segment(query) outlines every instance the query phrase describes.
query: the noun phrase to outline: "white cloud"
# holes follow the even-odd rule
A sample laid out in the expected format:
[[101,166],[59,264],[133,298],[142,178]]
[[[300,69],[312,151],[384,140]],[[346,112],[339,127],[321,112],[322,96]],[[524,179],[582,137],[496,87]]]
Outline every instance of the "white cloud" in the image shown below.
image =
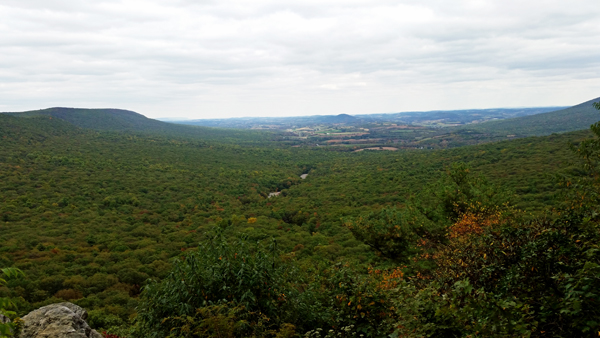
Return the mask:
[[116,107],[131,109],[152,117],[167,116],[204,117],[372,113],[414,110],[575,104],[600,95],[600,26],[596,24],[600,9],[593,0],[555,1],[476,0],[378,1],[345,0],[233,1],[100,0],[87,2],[72,0],[3,0],[0,4],[0,103],[2,110],[15,111],[53,106]]

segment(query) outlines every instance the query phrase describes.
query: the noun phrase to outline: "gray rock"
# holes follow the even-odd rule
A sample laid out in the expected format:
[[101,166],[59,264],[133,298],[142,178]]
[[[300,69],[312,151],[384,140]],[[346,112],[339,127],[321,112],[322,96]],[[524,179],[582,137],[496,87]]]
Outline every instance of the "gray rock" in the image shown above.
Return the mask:
[[0,314],[0,323],[5,324],[11,322],[11,320],[7,317],[2,314]]
[[59,303],[42,307],[31,312],[22,318],[24,322],[22,331],[19,338],[103,338],[97,331],[91,329],[85,321],[87,317],[87,313],[83,308],[71,303]]
[[69,302],[65,302],[61,303],[57,303],[52,305],[57,305],[64,306],[68,308],[76,314],[80,316],[82,320],[87,320],[88,315],[87,311],[79,306]]

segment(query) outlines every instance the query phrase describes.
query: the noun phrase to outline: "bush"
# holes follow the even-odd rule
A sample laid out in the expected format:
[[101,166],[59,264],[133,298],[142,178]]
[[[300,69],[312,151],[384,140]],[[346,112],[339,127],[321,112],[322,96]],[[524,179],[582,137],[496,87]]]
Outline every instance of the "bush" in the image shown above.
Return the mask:
[[236,328],[246,333],[264,330],[274,330],[291,318],[298,315],[289,299],[294,297],[298,292],[293,287],[295,270],[289,265],[282,262],[276,249],[276,243],[272,242],[266,247],[260,244],[252,245],[241,235],[231,240],[226,239],[223,229],[217,228],[216,232],[195,250],[174,261],[172,272],[161,282],[150,282],[143,290],[136,323],[136,337],[161,337],[170,334],[176,335],[186,330],[204,330],[201,326],[189,328],[197,323],[189,318],[201,317],[214,312],[226,320],[243,320],[246,324]]

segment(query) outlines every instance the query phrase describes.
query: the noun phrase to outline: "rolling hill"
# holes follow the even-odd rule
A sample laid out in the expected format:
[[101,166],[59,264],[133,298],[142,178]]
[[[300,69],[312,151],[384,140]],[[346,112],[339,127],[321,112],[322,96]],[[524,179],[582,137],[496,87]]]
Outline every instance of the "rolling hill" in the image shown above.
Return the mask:
[[119,109],[89,109],[71,108],[56,107],[41,110],[12,113],[6,113],[18,117],[50,116],[67,121],[78,127],[97,130],[110,131],[162,131],[172,129],[172,125],[167,123],[147,118],[140,114],[132,111]]
[[197,139],[236,142],[261,142],[266,141],[272,136],[268,133],[259,133],[254,131],[226,129],[219,129],[207,127],[175,124],[160,121],[148,118],[141,114],[132,111],[119,109],[88,109],[55,107],[40,110],[21,112],[8,112],[0,114],[4,118],[9,117],[37,119],[48,116],[67,122],[76,127],[100,131],[136,133],[149,134],[180,138],[193,138]]
[[460,130],[471,130],[484,133],[508,135],[507,134],[515,135],[518,137],[548,135],[554,133],[560,133],[578,130],[587,129],[592,124],[600,120],[600,115],[597,110],[593,107],[593,103],[600,101],[600,97],[574,106],[569,108],[545,113],[508,119],[475,124],[460,128]]
[[[398,304],[399,286],[411,292],[405,299],[422,299],[426,312],[446,299],[430,297],[446,291],[420,273],[437,278],[439,261],[402,260],[382,255],[369,238],[411,238],[409,246],[420,245],[427,237],[402,235],[398,230],[414,218],[420,229],[440,221],[440,230],[473,228],[449,250],[433,252],[451,255],[453,265],[469,276],[490,276],[485,269],[494,268],[491,279],[471,279],[488,287],[477,293],[460,293],[458,297],[478,305],[498,298],[525,305],[505,310],[534,308],[537,315],[542,307],[558,314],[563,302],[544,281],[570,281],[551,277],[588,265],[596,247],[581,247],[598,243],[598,227],[578,233],[573,233],[585,214],[554,220],[549,210],[559,208],[565,201],[554,175],[576,170],[568,165],[578,159],[567,145],[591,137],[586,130],[438,150],[338,152],[326,147],[291,147],[267,139],[271,133],[179,126],[153,121],[133,112],[114,110],[50,110],[0,115],[0,267],[13,266],[26,273],[0,289],[0,296],[16,303],[19,316],[49,303],[70,301],[89,310],[89,326],[126,337],[153,337],[152,330],[131,336],[132,318],[141,318],[151,323],[177,323],[162,319],[176,310],[149,318],[146,304],[186,305],[187,299],[199,300],[201,306],[228,298],[220,293],[223,285],[242,285],[238,290],[276,290],[277,294],[257,293],[269,304],[307,304],[319,314],[324,324],[301,321],[311,316],[293,315],[299,336],[316,327],[350,327],[355,313],[347,298],[371,297],[361,305],[369,322],[359,322],[367,333],[388,324],[372,310],[387,311]],[[503,204],[474,209],[486,217],[471,221],[464,216],[451,226],[444,214],[434,218],[409,213],[412,207],[437,212],[437,205],[482,205],[498,194]],[[195,296],[179,301],[156,301],[146,290],[159,290],[158,294],[179,297],[178,289],[169,285],[193,286]],[[214,276],[214,282],[191,284],[188,276],[172,275],[173,270]],[[493,309],[474,313],[472,317],[498,318],[499,304],[491,303]],[[251,136],[269,141],[244,148],[229,140],[252,140]],[[390,284],[394,289],[380,287],[392,270],[404,284]],[[265,270],[288,274],[294,280],[259,275]],[[536,324],[546,317],[514,312]],[[553,317],[545,327],[534,327],[541,332],[557,327]],[[179,269],[181,262],[198,262],[193,269]],[[597,226],[598,218],[587,217],[585,223]],[[271,286],[281,280],[286,293]],[[385,130],[410,134],[405,127]],[[470,201],[461,196],[471,193],[480,199]],[[164,288],[153,281],[175,281]],[[414,296],[418,285],[425,285],[424,293]],[[352,229],[369,229],[368,238]],[[506,223],[496,223],[498,215],[507,217]],[[207,292],[205,285],[213,285],[220,290]],[[456,183],[453,177],[465,178],[466,184]],[[511,204],[528,214],[516,214]],[[473,311],[459,303],[458,311]],[[363,218],[376,226],[363,227]],[[567,337],[585,337],[579,331]],[[220,314],[206,312],[209,320]],[[512,203],[504,203],[504,196],[511,196]],[[506,293],[495,299],[496,289]],[[270,192],[280,192],[278,197],[269,198]],[[552,273],[536,267],[553,267]],[[213,258],[195,259],[202,253]],[[524,336],[506,333],[497,337]],[[583,308],[597,309],[597,302]],[[468,163],[469,169],[452,164]],[[569,317],[561,325],[570,328]],[[467,326],[455,320],[457,329]],[[433,143],[448,138],[429,138]],[[199,307],[190,305],[192,316]],[[477,259],[465,267],[464,260]],[[445,285],[462,285],[453,280]],[[392,320],[404,314],[394,312]]]
[[211,127],[248,129],[279,129],[283,130],[293,128],[307,127],[326,124],[343,124],[349,126],[360,126],[370,124],[392,123],[414,125],[440,127],[450,125],[462,125],[498,119],[504,119],[550,112],[569,107],[537,107],[535,108],[505,108],[429,111],[370,114],[348,115],[349,114],[278,117],[249,117],[237,118],[184,120],[173,118],[163,118],[158,120],[175,123]]

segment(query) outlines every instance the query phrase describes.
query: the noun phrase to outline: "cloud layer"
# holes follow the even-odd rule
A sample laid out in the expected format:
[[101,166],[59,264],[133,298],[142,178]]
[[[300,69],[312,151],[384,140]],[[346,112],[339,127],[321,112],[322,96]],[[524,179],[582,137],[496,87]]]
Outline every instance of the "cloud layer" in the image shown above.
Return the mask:
[[333,0],[244,1],[140,0],[3,0],[0,7],[0,111],[14,111],[55,106],[130,108],[151,117],[184,116],[192,118],[255,116],[374,113],[415,110],[554,105],[569,105],[600,96],[600,27],[597,23],[600,11],[595,0],[556,1],[472,0],[443,1]]

